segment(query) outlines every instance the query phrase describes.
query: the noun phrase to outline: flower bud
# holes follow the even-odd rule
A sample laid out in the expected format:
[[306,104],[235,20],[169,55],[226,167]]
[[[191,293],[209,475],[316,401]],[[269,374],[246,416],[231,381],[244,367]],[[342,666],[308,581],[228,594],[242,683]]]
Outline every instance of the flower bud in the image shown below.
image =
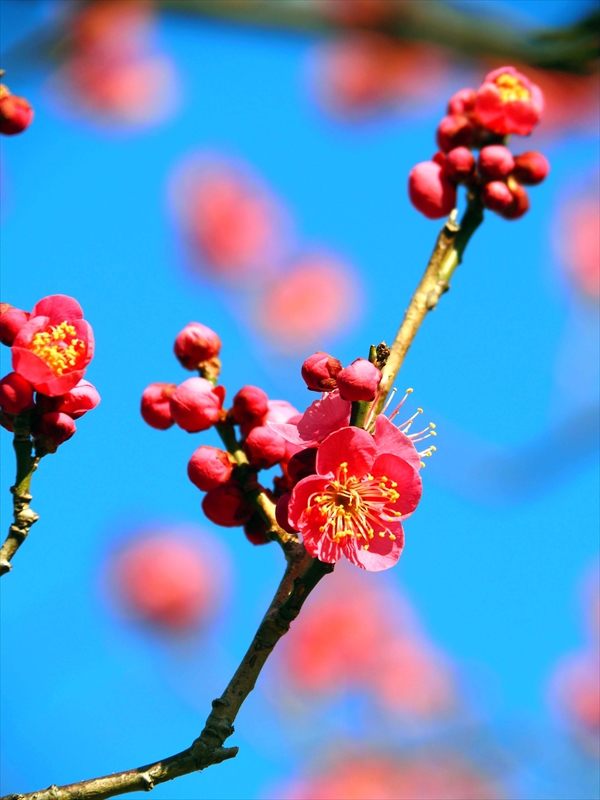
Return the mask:
[[260,469],[268,469],[281,461],[286,456],[286,442],[281,436],[268,426],[260,426],[251,430],[246,439],[244,444],[244,448],[251,465]]
[[172,426],[174,421],[171,415],[170,406],[170,399],[177,388],[176,384],[164,383],[152,383],[143,391],[141,402],[141,414],[145,422],[154,428],[161,430],[165,430]]
[[526,77],[510,65],[496,69],[487,75],[482,86],[477,91],[475,110],[478,119],[482,125],[492,132],[503,136],[512,133],[520,135],[529,135],[540,119],[544,106],[544,100],[541,90]]
[[22,326],[28,321],[30,315],[26,312],[14,307],[7,303],[0,303],[0,342],[8,346],[12,346],[13,342]]
[[447,174],[453,181],[460,182],[466,181],[473,173],[475,166],[475,158],[470,150],[465,147],[457,147],[448,152],[445,158],[444,168]]
[[484,185],[481,194],[481,200],[484,207],[497,212],[502,212],[508,208],[513,201],[513,196],[506,183],[499,181],[492,181]]
[[233,419],[239,424],[255,423],[261,421],[268,410],[268,395],[261,389],[251,385],[245,386],[235,395],[231,412]]
[[212,489],[203,497],[202,508],[207,518],[215,524],[225,527],[234,527],[243,525],[250,520],[254,513],[254,508],[247,499],[240,484],[236,480],[231,480],[226,483]]
[[36,439],[40,436],[49,439],[56,447],[72,437],[76,430],[76,426],[74,420],[67,414],[60,412],[48,412],[40,416],[38,424],[35,430]]
[[221,386],[214,387],[208,380],[198,377],[188,379],[177,387],[170,400],[170,409],[171,415],[176,424],[186,431],[193,433],[206,430],[220,419],[223,401],[225,396],[225,389]]
[[511,220],[520,219],[529,209],[530,205],[527,191],[515,181],[509,180],[509,188],[512,194],[512,202],[501,213],[504,219]]
[[371,401],[375,398],[378,386],[381,379],[381,372],[376,366],[366,359],[360,358],[355,360],[352,364],[341,371],[338,376],[338,386],[342,399],[353,401]]
[[468,147],[473,144],[474,136],[474,125],[466,116],[459,114],[452,114],[443,118],[438,127],[436,135],[436,140],[438,145],[442,151],[447,152],[457,147],[462,146]]
[[279,499],[277,503],[275,512],[278,525],[284,530],[288,532],[295,532],[293,527],[290,524],[288,520],[288,508],[291,497],[291,493],[289,492],[282,495]]
[[478,168],[482,178],[484,181],[505,180],[514,168],[515,162],[512,154],[504,145],[491,145],[483,148],[480,152],[478,160]]
[[446,154],[441,151],[437,151],[432,158],[432,161],[444,168],[446,164]]
[[75,387],[64,395],[52,399],[57,402],[54,410],[69,414],[74,419],[78,419],[88,411],[96,407],[100,401],[100,396],[95,387],[89,381],[82,379]]
[[519,183],[525,185],[536,185],[542,182],[549,173],[550,167],[548,160],[540,153],[535,151],[531,151],[522,154],[515,157],[515,167],[513,173],[514,176]]
[[197,322],[191,322],[177,335],[174,345],[174,352],[181,364],[188,370],[195,370],[201,364],[217,357],[221,348],[221,341],[217,334],[209,328]]
[[465,88],[457,92],[450,98],[447,109],[448,115],[463,115],[471,113],[474,110],[477,92],[473,89]]
[[231,477],[233,470],[233,464],[229,455],[224,451],[218,448],[202,445],[194,452],[188,463],[187,472],[190,481],[202,491],[208,491],[228,481]]
[[342,368],[341,362],[321,350],[317,352],[305,360],[301,369],[301,374],[309,389],[313,391],[326,392],[334,390],[337,386],[336,377]]
[[297,483],[304,478],[316,473],[316,459],[318,447],[308,447],[294,454],[290,459],[287,465],[288,476],[293,483]]
[[33,387],[22,376],[12,371],[0,380],[0,408],[9,414],[16,415],[27,409],[33,407]]
[[34,115],[33,108],[27,100],[21,97],[8,93],[0,97],[0,133],[7,135],[12,135],[20,133],[26,129],[32,122]]
[[244,523],[244,532],[247,539],[254,545],[261,545],[269,543],[270,539],[268,535],[269,525],[260,514],[255,513],[248,522]]
[[409,175],[409,197],[414,207],[430,219],[437,219],[447,216],[456,205],[456,186],[450,180],[441,166],[433,161],[418,163],[411,171]]

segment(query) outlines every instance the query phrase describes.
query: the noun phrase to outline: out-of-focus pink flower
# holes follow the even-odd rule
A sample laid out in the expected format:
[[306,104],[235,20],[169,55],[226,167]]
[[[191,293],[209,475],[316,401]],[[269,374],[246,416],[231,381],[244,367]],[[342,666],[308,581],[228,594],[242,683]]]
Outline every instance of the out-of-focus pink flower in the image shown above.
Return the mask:
[[483,800],[499,800],[502,796],[501,792],[492,782],[452,754],[435,752],[416,755],[409,759],[405,756],[395,755],[365,754],[364,749],[359,752],[342,754],[324,769],[280,790],[277,796],[286,800]]
[[83,311],[75,299],[64,295],[53,295],[44,298],[35,305],[27,322],[20,328],[12,346],[13,369],[28,381],[38,391],[51,396],[62,395],[74,388],[82,378],[94,352],[94,340],[91,326],[83,318]]
[[111,588],[126,613],[134,618],[168,632],[181,633],[194,629],[208,621],[214,614],[222,600],[223,590],[223,569],[210,547],[205,547],[202,539],[183,532],[158,530],[143,533],[127,544],[114,557],[107,568]]
[[221,386],[215,386],[206,379],[198,377],[188,379],[178,386],[170,398],[170,410],[171,416],[175,423],[188,432],[195,433],[208,429],[220,419],[222,407],[225,395],[225,388]]
[[396,563],[403,549],[404,537],[400,517],[407,518],[417,507],[422,491],[421,479],[416,469],[396,453],[400,448],[395,447],[396,434],[402,447],[401,434],[387,418],[380,416],[377,420],[375,436],[354,427],[347,427],[330,434],[321,445],[317,457],[317,475],[305,478],[294,487],[289,507],[289,524],[301,533],[305,547],[313,556],[330,563],[338,561],[343,555],[357,566],[372,571],[387,569]]
[[464,182],[468,180],[474,172],[475,164],[475,158],[469,149],[463,146],[454,148],[448,152],[442,164],[446,172],[451,179],[456,182]]
[[597,648],[590,649],[568,657],[558,666],[552,682],[552,693],[572,726],[584,733],[591,734],[597,737],[597,746],[600,753],[600,656]]
[[409,195],[412,205],[429,219],[438,219],[448,215],[456,205],[456,185],[450,180],[443,167],[433,161],[418,163],[411,171],[409,175]]
[[506,179],[515,167],[515,160],[508,148],[502,145],[491,145],[481,149],[478,159],[478,168],[481,176],[485,181],[502,180]]
[[513,195],[505,182],[497,180],[494,180],[484,185],[481,192],[481,200],[484,207],[497,212],[503,212],[510,207],[513,202]]
[[327,255],[315,254],[302,257],[286,272],[277,278],[261,292],[256,306],[254,317],[257,326],[269,340],[273,347],[290,352],[304,351],[323,339],[338,333],[358,318],[357,288],[355,276],[345,264]]
[[11,347],[21,327],[28,321],[30,314],[7,303],[0,303],[0,343]]
[[600,296],[600,203],[597,193],[591,193],[565,202],[560,208],[556,226],[556,248],[561,261],[566,269],[568,276],[582,295],[596,301]]
[[414,42],[398,42],[382,34],[365,31],[348,35],[322,48],[313,67],[315,90],[325,108],[332,113],[344,116],[357,117],[368,115],[387,107],[405,102],[422,104],[429,101],[440,92],[440,84],[448,68],[448,62],[442,51],[432,45]]
[[182,228],[193,259],[206,272],[224,279],[249,281],[270,273],[284,252],[287,242],[287,222],[281,204],[246,166],[224,158],[199,157],[186,160],[178,169],[172,182],[172,203],[177,220]]
[[464,88],[455,93],[450,99],[448,104],[447,111],[447,115],[469,115],[474,111],[477,93],[474,89]]
[[548,161],[541,153],[534,151],[529,151],[515,157],[515,163],[514,176],[519,183],[525,185],[536,185],[542,182],[547,176],[550,170],[550,166]]
[[438,145],[443,152],[448,152],[453,149],[459,147],[469,147],[473,143],[475,132],[475,127],[470,118],[464,115],[457,115],[446,115],[439,123],[436,133],[436,140]]
[[144,0],[104,0],[82,8],[71,20],[71,52],[54,78],[55,90],[65,97],[69,105],[89,115],[108,121],[135,125],[153,123],[167,116],[176,103],[176,84],[174,68],[170,59],[154,53],[152,41],[154,23],[153,4]]
[[484,82],[477,92],[475,111],[478,119],[482,125],[496,134],[505,135],[509,134],[528,135],[539,121],[544,109],[544,99],[541,89],[527,77],[511,66],[505,66],[492,71],[485,77]]

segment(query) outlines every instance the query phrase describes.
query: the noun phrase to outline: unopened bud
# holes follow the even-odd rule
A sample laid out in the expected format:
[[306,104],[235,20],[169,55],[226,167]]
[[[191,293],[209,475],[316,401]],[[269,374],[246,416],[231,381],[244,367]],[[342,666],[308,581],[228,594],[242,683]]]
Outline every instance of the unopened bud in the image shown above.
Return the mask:
[[215,524],[225,527],[234,527],[244,525],[254,515],[254,508],[247,499],[240,484],[234,480],[231,480],[211,490],[203,497],[202,508],[207,518]]
[[188,370],[196,370],[200,364],[218,357],[221,347],[221,341],[217,334],[208,327],[196,322],[191,322],[177,335],[174,345],[174,352],[181,364]]
[[341,362],[324,352],[318,351],[304,361],[301,370],[302,377],[310,390],[322,392],[325,391],[329,392],[337,388],[336,378],[342,367]]
[[447,216],[456,205],[456,186],[448,177],[444,169],[439,164],[432,161],[418,163],[411,171],[409,175],[409,195],[412,205],[429,219],[437,219]]
[[485,181],[505,180],[514,168],[515,162],[512,154],[504,145],[490,145],[481,149],[478,160],[478,168],[482,178]]
[[341,397],[346,400],[354,401],[372,401],[375,397],[379,383],[381,379],[381,372],[376,366],[366,359],[360,358],[353,362],[350,366],[342,370],[338,376],[338,385]]
[[281,461],[286,456],[286,443],[284,439],[271,428],[267,426],[262,426],[252,429],[245,440],[244,447],[251,465],[260,469],[268,469]]
[[198,377],[188,379],[177,387],[170,400],[170,409],[171,415],[176,424],[186,431],[193,433],[206,430],[220,419],[223,402],[225,395],[225,390],[223,386],[213,386],[208,380]]
[[457,147],[462,146],[468,147],[473,144],[474,136],[474,125],[467,117],[461,114],[452,114],[443,118],[438,127],[436,135],[436,140],[438,145],[442,151],[447,152]]
[[268,396],[261,388],[250,385],[245,386],[235,395],[231,412],[233,419],[239,424],[252,424],[262,420],[268,410]]
[[269,543],[270,539],[268,535],[269,525],[260,514],[255,513],[248,522],[244,523],[244,533],[247,539],[254,545],[261,545]]
[[152,383],[143,391],[141,402],[141,414],[145,422],[154,428],[161,430],[166,430],[174,424],[170,409],[170,399],[177,388],[176,384],[164,383]]
[[445,162],[444,167],[447,174],[453,181],[460,182],[466,181],[473,173],[475,166],[475,159],[471,151],[465,147],[457,147],[448,152],[445,158]]
[[226,452],[218,448],[202,445],[194,452],[188,463],[187,472],[190,481],[202,491],[208,491],[228,481],[231,477],[233,470],[233,466],[231,458]]
[[20,329],[28,320],[30,315],[26,312],[14,307],[7,303],[0,303],[0,342],[8,346],[12,345]]
[[481,200],[484,207],[499,213],[504,211],[510,206],[513,201],[513,196],[506,183],[502,181],[492,181],[484,185],[481,194]]
[[33,388],[30,383],[17,373],[11,372],[0,380],[0,408],[9,414],[14,415],[18,414],[27,409],[33,407]]
[[516,179],[520,184],[527,185],[536,185],[542,182],[548,175],[550,168],[548,160],[540,153],[535,151],[531,151],[522,154],[515,157],[515,168],[513,174]]

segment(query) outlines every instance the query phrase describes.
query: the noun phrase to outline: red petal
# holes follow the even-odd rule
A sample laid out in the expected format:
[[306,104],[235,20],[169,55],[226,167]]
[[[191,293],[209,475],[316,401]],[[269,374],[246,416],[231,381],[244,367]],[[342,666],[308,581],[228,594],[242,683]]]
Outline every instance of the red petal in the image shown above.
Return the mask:
[[306,441],[322,441],[330,434],[340,428],[348,425],[351,411],[351,403],[341,398],[336,390],[313,402],[307,409],[298,422],[298,434]]
[[385,415],[379,415],[376,419],[376,426],[374,440],[376,444],[378,454],[391,453],[406,461],[417,470],[421,467],[420,457],[411,439],[405,434],[403,434]]
[[328,436],[319,448],[316,465],[318,474],[323,475],[332,474],[336,476],[340,466],[345,461],[348,465],[348,474],[360,477],[369,472],[377,454],[377,449],[372,436],[364,430],[350,426],[336,431]]
[[311,476],[303,479],[294,487],[288,508],[288,520],[291,526],[296,530],[298,530],[303,513],[307,510],[309,496],[316,492],[321,492],[327,484],[327,480],[319,476]]
[[404,535],[400,523],[393,523],[389,526],[396,537],[394,541],[388,537],[378,537],[377,532],[371,542],[368,550],[358,548],[353,538],[344,549],[344,555],[355,565],[368,571],[381,571],[396,565],[404,546]]
[[50,318],[50,323],[55,324],[66,320],[71,321],[79,319],[83,319],[83,312],[81,307],[75,299],[69,296],[59,294],[45,297],[36,304],[32,311],[31,316],[46,316]]
[[303,542],[308,552],[314,557],[326,563],[334,563],[342,558],[343,552],[342,548],[338,545],[332,542],[329,538],[318,531],[318,527],[311,526],[301,531]]
[[371,471],[375,477],[385,476],[398,484],[396,489],[401,497],[394,503],[385,504],[395,511],[400,511],[404,517],[413,512],[417,506],[422,496],[422,482],[419,474],[408,462],[391,454],[384,454],[376,458]]

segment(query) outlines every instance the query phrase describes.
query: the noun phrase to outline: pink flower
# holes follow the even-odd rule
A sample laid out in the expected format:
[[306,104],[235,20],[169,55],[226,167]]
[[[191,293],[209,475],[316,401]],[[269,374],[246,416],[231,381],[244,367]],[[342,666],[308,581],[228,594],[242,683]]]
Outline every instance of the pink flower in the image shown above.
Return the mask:
[[339,372],[337,379],[340,394],[343,399],[351,401],[370,401],[374,400],[381,377],[381,372],[376,366],[366,359],[360,358],[355,360],[352,364]]
[[252,429],[248,435],[244,443],[244,447],[251,465],[259,469],[268,469],[281,461],[286,456],[286,442],[277,432],[270,427],[264,426],[260,426]]
[[177,388],[176,384],[164,383],[152,383],[143,392],[141,400],[141,415],[145,422],[152,427],[161,430],[165,430],[171,427],[174,423],[170,408],[170,399]]
[[408,185],[410,201],[416,209],[430,219],[437,219],[447,216],[456,205],[456,186],[449,178],[442,166],[432,161],[418,163],[410,172]]
[[475,110],[480,123],[496,134],[506,135],[512,133],[524,136],[530,134],[540,119],[544,106],[542,91],[526,77],[510,65],[495,70],[489,73],[477,93]]
[[344,555],[357,566],[374,572],[391,567],[397,562],[403,548],[404,536],[400,518],[409,516],[417,507],[422,491],[421,480],[416,468],[403,457],[410,450],[416,454],[415,446],[385,416],[378,416],[376,422],[375,436],[352,426],[332,433],[321,445],[317,457],[317,475],[304,478],[294,487],[289,507],[289,522],[302,536],[306,549],[315,557],[331,564]]
[[231,411],[231,415],[237,424],[251,423],[259,421],[264,417],[268,410],[268,396],[261,388],[250,385],[243,387],[234,397]]
[[466,181],[473,173],[475,166],[475,159],[470,150],[465,147],[457,147],[448,152],[443,164],[447,174],[453,181],[460,182]]
[[338,389],[326,394],[320,399],[313,402],[296,423],[289,421],[280,423],[269,421],[268,424],[288,442],[303,447],[308,447],[316,445],[323,441],[330,433],[349,424],[351,409],[351,402],[341,398]]
[[188,432],[194,433],[206,430],[219,420],[225,395],[225,388],[221,386],[214,387],[207,379],[198,377],[188,379],[178,386],[170,399],[170,412],[175,423]]
[[53,295],[44,298],[35,305],[29,320],[21,327],[12,345],[12,357],[13,369],[32,384],[35,390],[51,396],[62,395],[74,388],[83,377],[87,366],[93,358],[94,340],[91,326],[83,318],[83,311],[75,299],[64,295]]
[[202,508],[206,516],[211,522],[224,527],[234,527],[243,525],[251,519],[255,512],[254,508],[246,497],[240,483],[232,479],[208,491],[202,502]]
[[462,146],[468,147],[473,144],[474,136],[474,126],[471,120],[467,117],[461,114],[450,114],[442,119],[438,127],[436,134],[436,140],[441,150],[447,152],[457,147]]
[[478,160],[478,168],[482,178],[486,181],[499,180],[505,180],[515,167],[515,161],[511,152],[504,145],[491,145],[481,149]]
[[32,122],[34,115],[34,111],[30,103],[24,98],[11,94],[9,90],[4,86],[0,84],[0,133],[7,135],[14,135],[23,132]]

